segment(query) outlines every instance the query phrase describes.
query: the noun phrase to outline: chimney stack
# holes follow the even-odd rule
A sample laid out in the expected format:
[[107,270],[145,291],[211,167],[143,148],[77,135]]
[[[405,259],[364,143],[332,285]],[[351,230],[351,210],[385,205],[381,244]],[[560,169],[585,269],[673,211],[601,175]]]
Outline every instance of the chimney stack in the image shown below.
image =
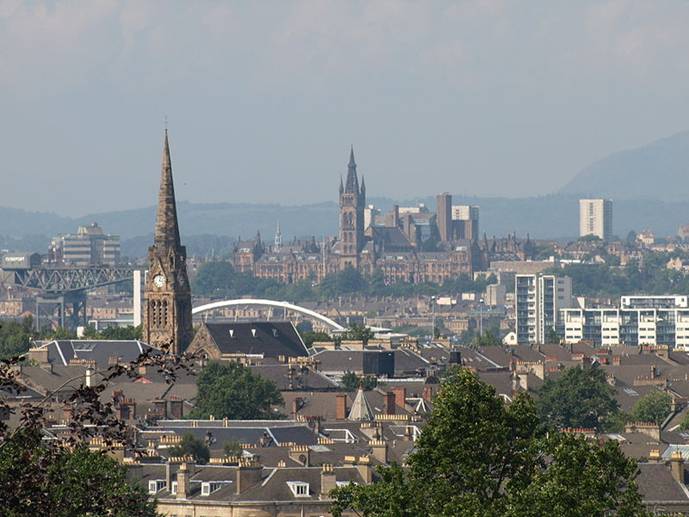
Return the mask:
[[375,459],[380,462],[384,464],[388,464],[388,452],[387,443],[383,440],[370,440],[369,443],[372,449],[372,454]]
[[236,494],[240,494],[249,488],[257,484],[261,479],[262,467],[253,461],[245,458],[240,458],[239,465],[237,469],[236,484]]
[[679,450],[676,450],[672,453],[670,462],[671,464],[671,472],[674,479],[681,484],[684,485],[684,464],[682,454]]
[[189,494],[190,478],[190,474],[188,471],[188,464],[185,462],[180,465],[178,472],[177,473],[177,484],[176,499],[187,499]]
[[429,385],[425,385],[423,389],[423,399],[428,402],[432,402],[433,396],[433,386]]
[[396,414],[396,393],[389,391],[385,395],[385,414],[392,415]]
[[336,394],[336,420],[345,420],[347,417],[347,394]]
[[321,474],[321,498],[327,498],[332,490],[337,487],[336,478],[332,464],[323,464]]
[[401,408],[405,408],[406,402],[406,388],[403,386],[397,386],[392,388],[392,392],[394,393],[395,397],[395,404]]

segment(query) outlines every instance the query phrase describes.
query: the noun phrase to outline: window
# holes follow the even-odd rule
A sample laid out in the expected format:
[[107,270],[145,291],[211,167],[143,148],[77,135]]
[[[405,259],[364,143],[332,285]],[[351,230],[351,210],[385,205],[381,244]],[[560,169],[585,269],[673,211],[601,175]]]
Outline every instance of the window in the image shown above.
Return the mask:
[[172,481],[171,484],[171,494],[176,495],[177,493],[177,485],[178,487],[177,481]]
[[309,497],[309,483],[298,481],[288,481],[287,483],[292,492],[295,497]]
[[164,480],[150,480],[148,486],[148,493],[151,494],[155,494],[161,490],[166,486],[166,484]]
[[206,482],[203,482],[201,488],[201,494],[202,496],[206,496],[210,495],[211,490],[210,489],[210,483]]

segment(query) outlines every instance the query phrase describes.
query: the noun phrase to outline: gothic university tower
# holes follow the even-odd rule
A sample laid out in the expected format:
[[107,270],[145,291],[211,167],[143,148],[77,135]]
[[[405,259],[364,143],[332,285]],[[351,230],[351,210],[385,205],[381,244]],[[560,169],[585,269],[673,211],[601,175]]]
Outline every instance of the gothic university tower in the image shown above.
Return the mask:
[[186,249],[181,244],[177,216],[167,129],[166,129],[163,149],[161,177],[155,229],[154,242],[148,253],[149,265],[145,288],[145,302],[143,328],[143,341],[155,347],[170,347],[170,352],[177,354],[183,352],[190,342],[193,336],[190,287],[186,268]]
[[341,179],[339,191],[340,221],[340,270],[350,266],[358,269],[360,253],[364,245],[364,210],[366,201],[365,186],[363,178],[360,188],[355,163],[353,147],[351,147],[346,182],[343,186]]

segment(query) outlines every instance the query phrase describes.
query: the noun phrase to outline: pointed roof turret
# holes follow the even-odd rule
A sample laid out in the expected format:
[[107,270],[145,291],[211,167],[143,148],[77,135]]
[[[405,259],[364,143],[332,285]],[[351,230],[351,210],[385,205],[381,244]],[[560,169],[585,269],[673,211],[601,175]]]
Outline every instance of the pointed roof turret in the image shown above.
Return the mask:
[[362,176],[361,186],[360,190],[363,196],[364,194],[365,196],[366,188],[365,183],[365,179],[363,175]]
[[354,421],[373,421],[373,414],[364,392],[363,388],[360,387],[358,391],[347,419]]
[[160,188],[159,190],[157,212],[155,229],[154,244],[160,247],[172,247],[176,248],[180,247],[180,238],[176,207],[169,145],[167,128],[165,130],[164,145],[162,158]]
[[344,191],[344,188],[342,175],[340,175],[340,181],[339,192],[341,195]]
[[350,151],[350,158],[349,160],[347,177],[345,187],[345,192],[359,194],[359,186],[356,168],[357,166],[354,158],[353,145]]

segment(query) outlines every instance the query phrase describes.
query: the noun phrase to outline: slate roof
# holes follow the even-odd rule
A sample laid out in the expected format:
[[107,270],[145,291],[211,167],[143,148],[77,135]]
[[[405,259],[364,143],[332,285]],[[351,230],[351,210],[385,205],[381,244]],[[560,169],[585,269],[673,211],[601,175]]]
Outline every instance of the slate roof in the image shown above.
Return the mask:
[[251,366],[251,371],[275,383],[279,390],[302,389],[338,389],[338,384],[324,375],[307,367],[301,368],[297,368],[293,373],[293,377],[291,381],[289,375],[290,365],[280,364],[272,364],[268,365]]
[[109,357],[119,357],[121,362],[127,362],[134,361],[143,351],[152,347],[138,340],[55,340],[47,342],[39,342],[38,348],[48,347],[48,359],[50,363],[66,366],[71,359],[92,360],[96,362],[97,369],[107,368]]
[[684,488],[673,478],[669,467],[662,463],[638,463],[639,473],[636,479],[640,492],[646,504],[650,502],[676,502],[689,503],[689,495],[686,488]]
[[[313,355],[314,358],[320,362],[319,369],[324,372],[343,373],[349,371],[357,373],[363,372],[363,361],[364,351],[360,350],[344,350],[323,350]],[[412,351],[402,349],[394,350],[395,372],[396,375],[409,374],[416,374],[418,371],[427,369],[431,364],[425,359]]]
[[299,445],[315,445],[317,441],[317,434],[304,423],[289,421],[228,421],[226,428],[222,421],[197,421],[197,427],[192,427],[192,420],[187,421],[179,420],[160,420],[157,425],[139,433],[143,441],[161,434],[167,434],[171,431],[180,436],[190,433],[199,439],[205,439],[210,432],[213,439],[211,449],[222,449],[225,443],[231,442],[258,444],[265,435],[270,438],[273,444],[293,443]]
[[308,352],[300,336],[291,322],[235,322],[231,323],[204,323],[213,339],[223,354],[262,354],[266,357],[276,358],[281,355],[290,357],[301,356],[308,356]]

